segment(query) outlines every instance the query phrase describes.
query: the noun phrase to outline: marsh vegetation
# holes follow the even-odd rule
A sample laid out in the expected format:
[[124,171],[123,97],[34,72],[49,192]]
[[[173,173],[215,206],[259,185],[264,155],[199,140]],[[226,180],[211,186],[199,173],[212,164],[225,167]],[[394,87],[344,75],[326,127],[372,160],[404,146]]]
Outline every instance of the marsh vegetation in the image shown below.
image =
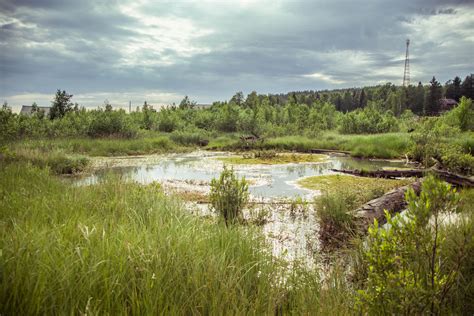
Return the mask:
[[[145,104],[140,111],[130,113],[110,107],[89,111],[67,107],[48,118],[38,113],[28,117],[15,114],[5,105],[0,111],[1,132],[0,171],[0,303],[1,314],[352,314],[469,314],[473,312],[474,204],[473,188],[454,187],[430,176],[424,181],[419,195],[410,189],[406,196],[406,210],[401,216],[387,210],[385,227],[375,221],[367,231],[359,231],[353,210],[393,189],[413,183],[413,179],[373,179],[337,174],[330,169],[439,168],[470,177],[474,170],[473,104],[470,99],[462,98],[457,108],[435,117],[416,116],[409,112],[391,113],[381,101],[372,100],[370,105],[344,114],[327,99],[303,105],[296,95],[283,104],[269,102],[271,97],[252,95],[245,101],[218,102],[206,109],[197,109],[189,101],[157,111]],[[339,153],[313,154],[314,150],[333,150]]]

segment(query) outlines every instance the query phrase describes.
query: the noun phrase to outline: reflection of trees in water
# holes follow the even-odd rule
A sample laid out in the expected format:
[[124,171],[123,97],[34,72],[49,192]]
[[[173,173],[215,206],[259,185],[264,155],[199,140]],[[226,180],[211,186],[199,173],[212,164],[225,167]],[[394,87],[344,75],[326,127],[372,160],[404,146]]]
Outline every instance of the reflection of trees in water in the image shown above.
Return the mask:
[[132,175],[137,173],[140,167],[113,167],[115,168],[111,168],[98,171],[94,176],[95,177],[95,181],[93,182],[100,183],[105,181],[109,178],[117,178],[121,180],[128,180],[132,178]]
[[309,166],[313,172],[314,171],[317,175],[320,175],[328,173],[328,170],[332,168],[336,168],[334,166],[334,162],[336,161],[330,161],[325,163],[315,164],[309,165]]
[[306,173],[306,169],[307,165],[290,165],[286,166],[286,172],[291,175],[292,174],[297,174],[297,176],[301,177],[305,175]]
[[355,158],[341,157],[336,160],[333,168],[340,169],[357,169],[374,170],[381,169],[385,167],[402,167],[405,165],[401,162],[379,161],[371,161],[367,159],[361,158]]

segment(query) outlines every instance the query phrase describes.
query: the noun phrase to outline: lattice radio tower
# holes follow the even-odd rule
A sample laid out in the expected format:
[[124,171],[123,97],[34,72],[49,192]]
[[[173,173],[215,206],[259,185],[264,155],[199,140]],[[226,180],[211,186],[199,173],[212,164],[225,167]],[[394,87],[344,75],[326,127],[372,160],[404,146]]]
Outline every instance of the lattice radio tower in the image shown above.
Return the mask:
[[403,86],[406,87],[410,85],[410,78],[409,59],[409,47],[410,41],[408,38],[406,41],[406,52],[405,63],[403,81]]

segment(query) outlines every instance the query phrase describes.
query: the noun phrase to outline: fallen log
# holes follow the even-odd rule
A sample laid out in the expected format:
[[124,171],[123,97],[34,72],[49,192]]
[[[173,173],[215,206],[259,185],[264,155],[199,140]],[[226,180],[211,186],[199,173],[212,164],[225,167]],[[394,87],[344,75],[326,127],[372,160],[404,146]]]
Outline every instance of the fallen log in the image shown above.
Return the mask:
[[418,180],[411,184],[397,188],[387,193],[380,197],[370,201],[354,211],[354,215],[358,231],[363,233],[367,232],[368,228],[374,221],[375,218],[379,224],[386,224],[385,210],[389,210],[392,215],[400,212],[406,208],[405,194],[411,187],[417,195],[420,193],[421,189],[422,180]]
[[404,177],[415,177],[419,178],[423,177],[429,173],[433,173],[441,179],[453,185],[457,186],[470,187],[474,187],[474,180],[472,177],[468,177],[448,172],[448,171],[433,169],[423,169],[401,170],[377,170],[373,171],[359,170],[335,169],[331,169],[331,171],[354,175],[356,176],[378,178],[386,178],[390,179]]
[[337,153],[346,155],[350,155],[351,153],[348,151],[335,150],[323,149],[309,149],[309,153],[320,154]]

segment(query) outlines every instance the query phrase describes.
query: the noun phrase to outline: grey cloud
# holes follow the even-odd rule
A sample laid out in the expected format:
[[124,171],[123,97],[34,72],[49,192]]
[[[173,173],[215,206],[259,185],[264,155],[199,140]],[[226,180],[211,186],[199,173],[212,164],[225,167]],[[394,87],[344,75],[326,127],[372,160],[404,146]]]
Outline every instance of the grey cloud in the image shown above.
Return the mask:
[[[428,81],[434,73],[443,82],[454,76],[472,72],[472,40],[455,33],[427,39],[424,32],[414,32],[414,22],[435,16],[457,18],[460,12],[473,8],[471,1],[438,1],[420,0],[405,2],[372,0],[358,1],[281,1],[261,3],[251,1],[246,5],[219,2],[151,1],[135,8],[137,17],[120,9],[120,5],[131,5],[134,1],[118,1],[0,0],[0,37],[2,78],[0,82],[0,98],[6,98],[23,92],[52,93],[58,88],[67,89],[74,93],[158,91],[181,95],[187,94],[203,102],[226,98],[236,91],[282,92],[297,90],[373,84],[383,81],[398,83],[403,71],[404,41],[408,36],[412,36],[412,66],[421,81]],[[344,83],[339,85],[303,76],[312,73],[321,73]],[[187,21],[198,35],[180,34],[180,30]],[[455,51],[447,50],[442,44],[449,40],[455,42]],[[461,26],[468,29],[474,23],[472,19]],[[211,30],[200,35],[199,30]],[[147,23],[156,18],[155,24]]]

